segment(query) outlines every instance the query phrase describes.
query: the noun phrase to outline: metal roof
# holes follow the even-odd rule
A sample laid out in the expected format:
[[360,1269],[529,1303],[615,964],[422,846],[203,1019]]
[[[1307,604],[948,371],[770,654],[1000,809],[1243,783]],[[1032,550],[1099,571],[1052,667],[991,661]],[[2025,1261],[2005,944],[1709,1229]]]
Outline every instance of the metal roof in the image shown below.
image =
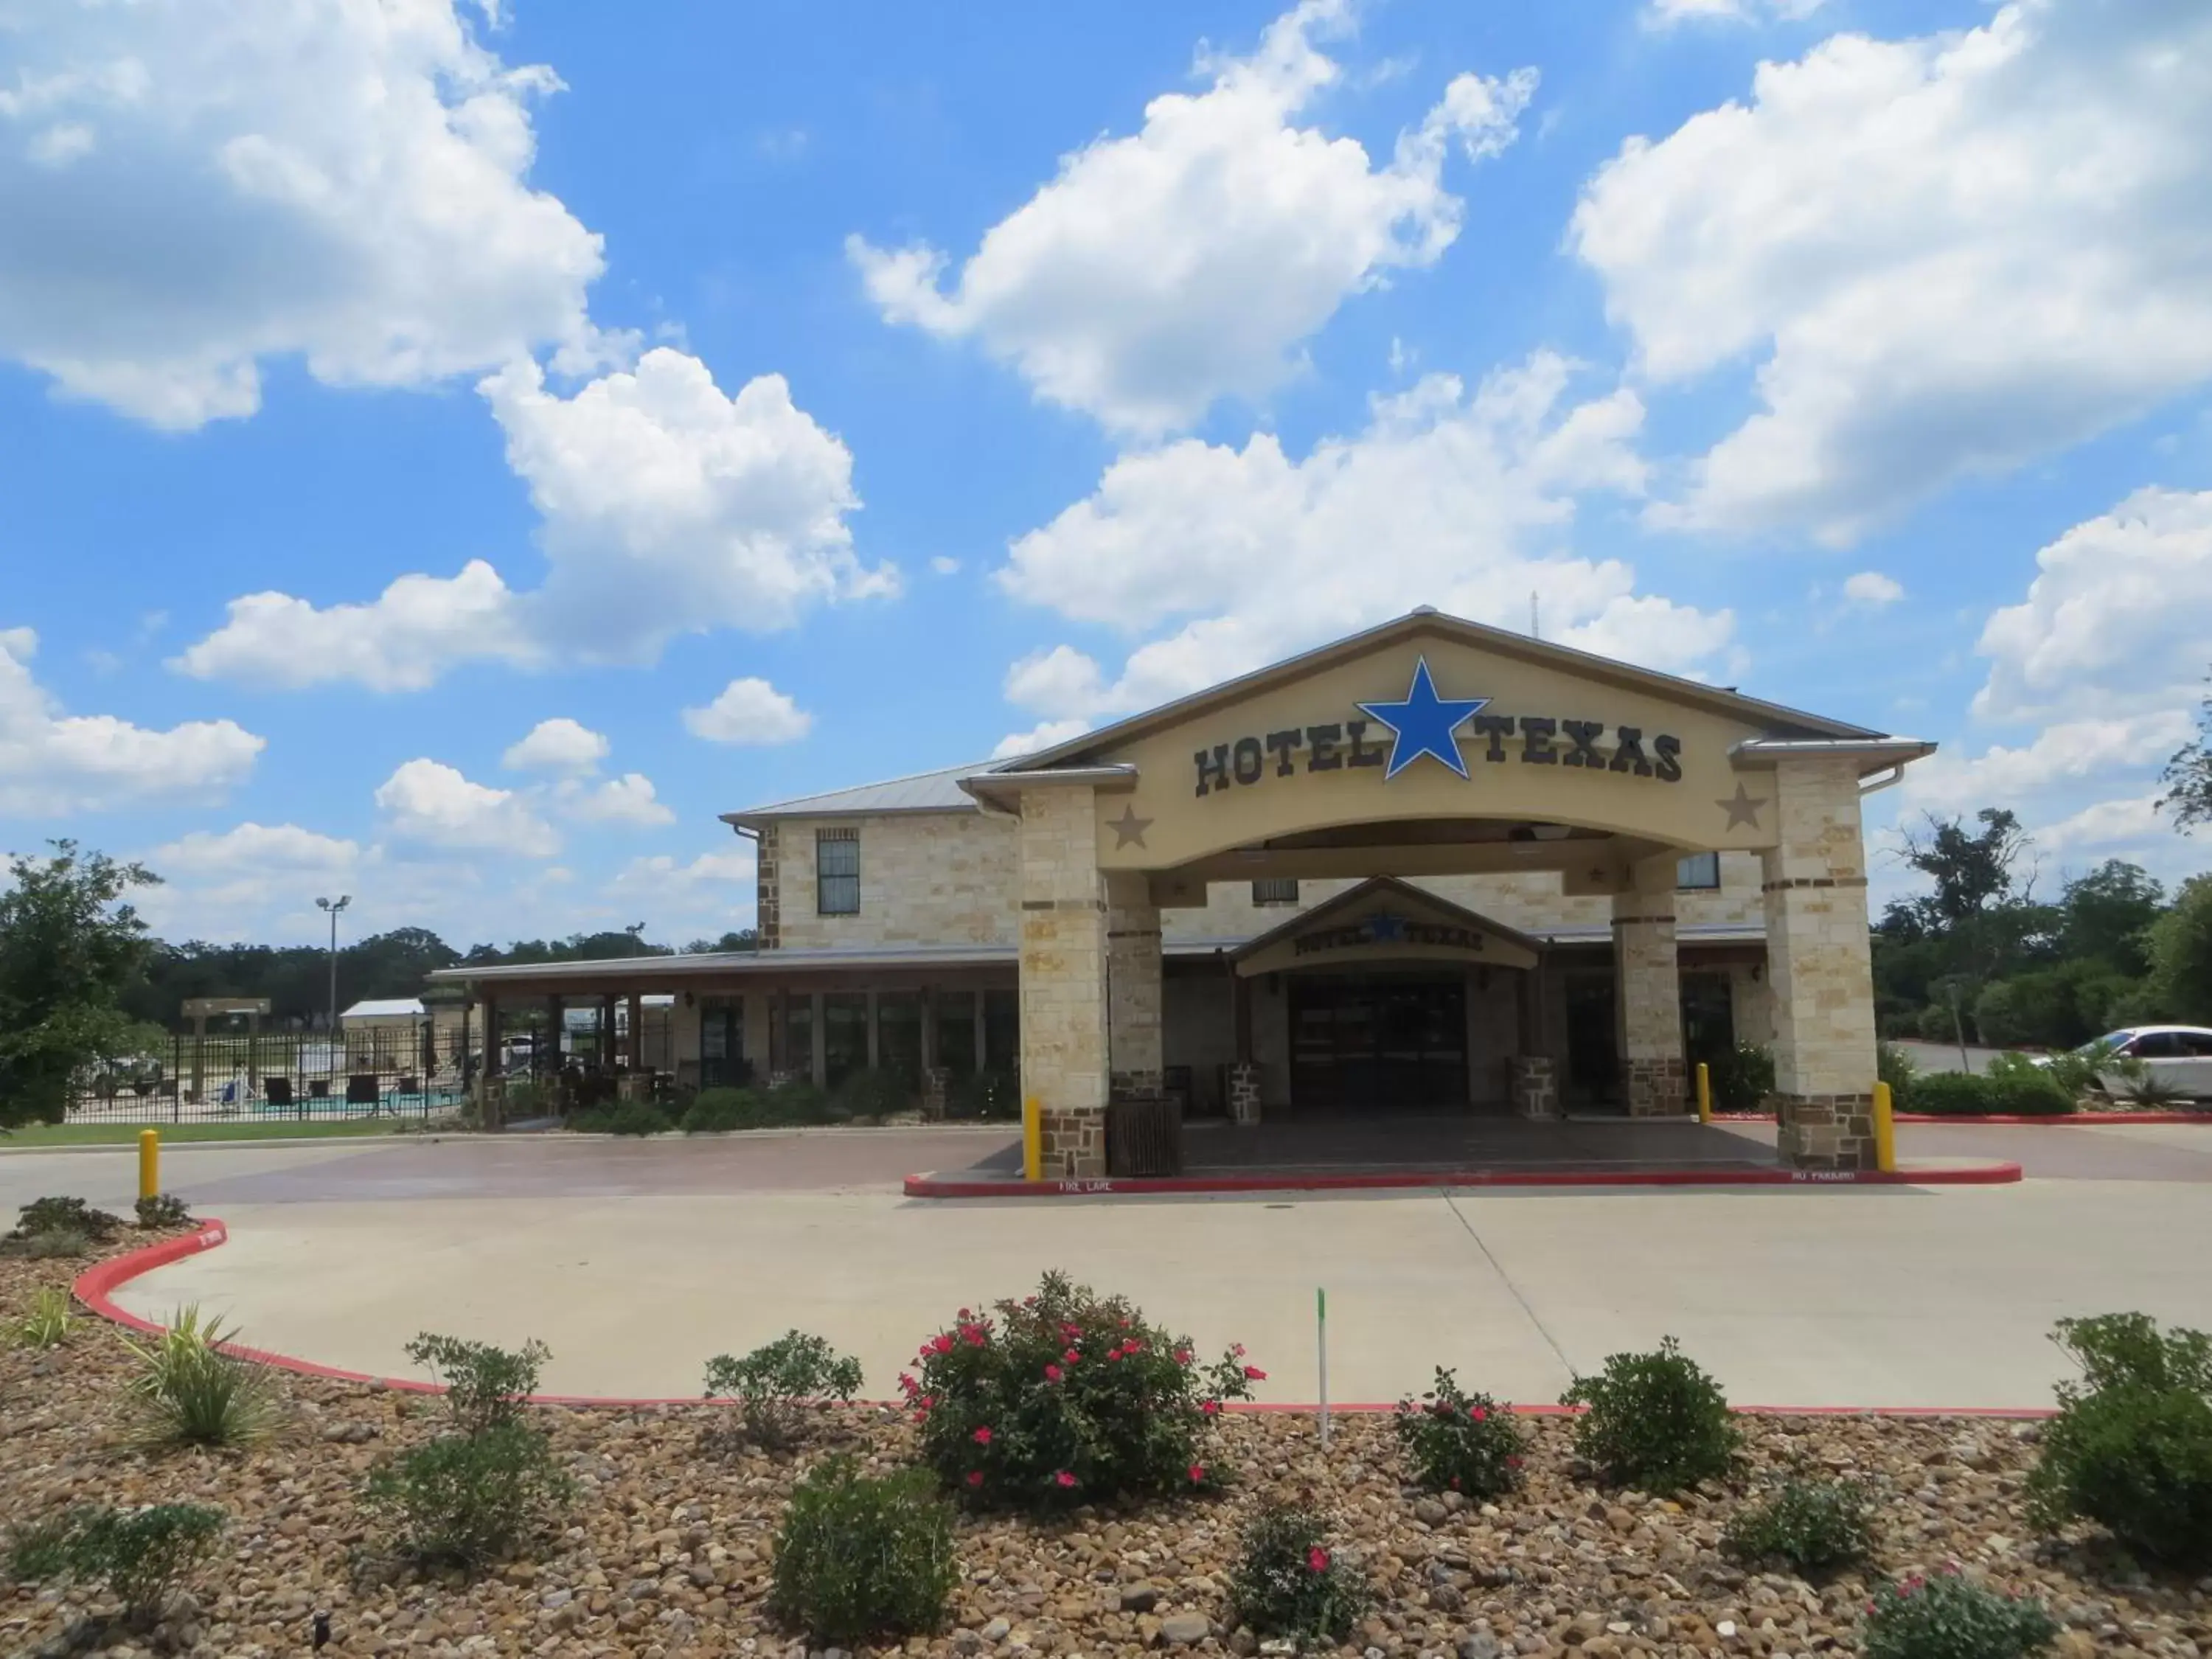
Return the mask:
[[425,1012],[422,1004],[416,999],[363,1000],[346,1008],[341,1015],[341,1018],[420,1016]]
[[959,781],[989,765],[990,762],[968,763],[878,782],[760,805],[721,815],[725,822],[746,826],[758,820],[791,817],[825,817],[903,812],[977,811],[976,802],[960,787]]

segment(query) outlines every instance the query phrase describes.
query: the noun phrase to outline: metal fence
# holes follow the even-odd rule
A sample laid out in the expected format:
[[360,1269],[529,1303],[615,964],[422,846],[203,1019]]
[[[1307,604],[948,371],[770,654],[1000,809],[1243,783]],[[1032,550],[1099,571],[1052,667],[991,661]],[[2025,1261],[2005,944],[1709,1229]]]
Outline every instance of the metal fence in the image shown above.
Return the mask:
[[464,1054],[461,1030],[422,1020],[413,1024],[344,1031],[334,1041],[327,1033],[178,1034],[162,1048],[118,1056],[89,1068],[80,1079],[68,1115],[70,1121],[179,1123],[361,1118],[376,1116],[429,1117],[459,1110],[481,1054]]

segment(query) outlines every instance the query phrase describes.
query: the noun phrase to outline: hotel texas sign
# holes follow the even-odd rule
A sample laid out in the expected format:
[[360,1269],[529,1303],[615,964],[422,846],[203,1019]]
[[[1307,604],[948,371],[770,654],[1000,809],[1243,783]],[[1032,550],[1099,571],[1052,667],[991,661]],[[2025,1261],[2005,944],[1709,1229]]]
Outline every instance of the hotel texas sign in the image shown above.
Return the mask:
[[1673,783],[1681,780],[1680,738],[1628,725],[1556,716],[1493,712],[1488,697],[1447,698],[1438,695],[1425,656],[1417,662],[1406,696],[1400,701],[1357,703],[1362,717],[1247,735],[1194,751],[1195,794],[1200,798],[1298,774],[1377,768],[1386,782],[1426,757],[1472,782],[1469,758],[1480,764],[1504,763],[1515,753],[1519,763],[1557,766]]

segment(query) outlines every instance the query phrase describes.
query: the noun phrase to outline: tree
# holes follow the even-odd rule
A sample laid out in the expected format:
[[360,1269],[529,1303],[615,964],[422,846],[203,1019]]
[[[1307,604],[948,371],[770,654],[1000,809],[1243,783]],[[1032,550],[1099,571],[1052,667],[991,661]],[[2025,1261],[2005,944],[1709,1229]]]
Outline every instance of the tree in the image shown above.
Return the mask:
[[750,952],[759,949],[757,931],[753,928],[726,932],[717,939],[696,939],[686,944],[683,951],[687,954]]
[[2212,823],[2212,695],[2200,702],[2197,734],[2169,758],[2160,777],[2167,790],[2156,804],[2159,809],[2171,813],[2176,829],[2186,834],[2199,824]]
[[10,860],[11,887],[0,895],[0,1128],[24,1122],[60,1121],[67,1112],[71,1077],[120,1041],[132,1022],[118,1005],[119,995],[142,969],[149,951],[143,924],[125,896],[159,879],[138,863],[121,864],[98,852],[82,853],[74,841],[58,840],[46,859],[18,856]]
[[2027,838],[2009,809],[1984,808],[1975,817],[1984,827],[1979,834],[1970,833],[1957,818],[1943,819],[1928,814],[1924,833],[1905,832],[1905,861],[1935,883],[1935,893],[1917,899],[1893,902],[1884,917],[1903,912],[1918,934],[1943,935],[2012,899],[2014,867],[2027,849]]
[[2200,875],[2185,881],[2171,908],[2153,924],[2148,937],[2153,994],[2170,1018],[2197,1022],[2212,1021],[2212,875]]
[[2093,961],[2129,978],[2138,978],[2148,970],[2146,933],[2165,908],[2166,895],[2161,884],[2138,866],[2112,859],[2065,885],[2061,902],[2060,951],[2069,960]]

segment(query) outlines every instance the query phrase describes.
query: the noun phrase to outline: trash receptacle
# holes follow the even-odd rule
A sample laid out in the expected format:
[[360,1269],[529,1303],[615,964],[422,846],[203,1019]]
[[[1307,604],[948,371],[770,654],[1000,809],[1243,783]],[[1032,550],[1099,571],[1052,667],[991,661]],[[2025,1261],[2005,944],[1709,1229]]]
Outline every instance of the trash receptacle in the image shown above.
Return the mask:
[[1179,1174],[1182,1167],[1181,1105],[1176,1099],[1163,1095],[1127,1097],[1109,1102],[1106,1117],[1106,1152],[1109,1174],[1115,1176],[1166,1176]]

